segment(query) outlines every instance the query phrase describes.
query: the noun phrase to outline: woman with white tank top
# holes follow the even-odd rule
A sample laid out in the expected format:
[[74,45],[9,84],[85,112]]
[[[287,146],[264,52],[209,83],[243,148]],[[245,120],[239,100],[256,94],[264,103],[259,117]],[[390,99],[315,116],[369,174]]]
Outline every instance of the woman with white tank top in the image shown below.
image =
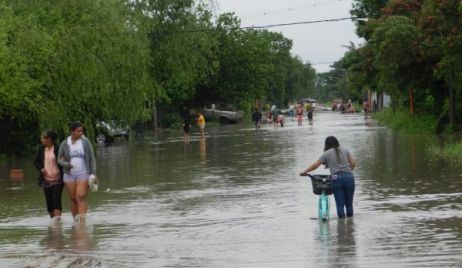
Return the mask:
[[59,148],[58,159],[59,164],[63,167],[64,173],[63,180],[69,195],[71,203],[71,209],[73,217],[76,222],[80,221],[84,222],[87,209],[86,197],[89,189],[88,181],[91,175],[96,176],[96,163],[93,148],[90,142],[83,134],[83,128],[82,124],[75,122],[70,125],[71,135],[64,140]]

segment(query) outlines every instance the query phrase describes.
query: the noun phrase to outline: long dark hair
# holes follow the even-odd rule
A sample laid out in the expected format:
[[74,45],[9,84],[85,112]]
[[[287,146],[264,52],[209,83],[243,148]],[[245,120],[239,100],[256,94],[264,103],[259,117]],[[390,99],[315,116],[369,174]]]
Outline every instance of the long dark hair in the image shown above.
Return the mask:
[[47,139],[51,139],[49,140],[53,143],[56,143],[58,137],[57,133],[51,130],[49,130],[45,132],[42,134],[42,138],[43,137]]
[[339,148],[340,146],[339,142],[335,136],[330,136],[326,138],[325,143],[324,151],[330,150],[330,149],[334,148],[336,153],[337,158],[337,162],[340,162]]

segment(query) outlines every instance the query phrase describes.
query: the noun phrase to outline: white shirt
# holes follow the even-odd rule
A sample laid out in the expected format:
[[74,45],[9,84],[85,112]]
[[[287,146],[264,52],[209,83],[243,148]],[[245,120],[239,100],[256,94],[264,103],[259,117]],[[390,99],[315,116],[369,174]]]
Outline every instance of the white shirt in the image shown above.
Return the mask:
[[88,174],[88,170],[86,166],[85,159],[85,155],[83,147],[82,139],[78,139],[73,145],[72,142],[71,137],[68,138],[68,143],[70,147],[70,162],[73,167],[70,170],[70,174]]

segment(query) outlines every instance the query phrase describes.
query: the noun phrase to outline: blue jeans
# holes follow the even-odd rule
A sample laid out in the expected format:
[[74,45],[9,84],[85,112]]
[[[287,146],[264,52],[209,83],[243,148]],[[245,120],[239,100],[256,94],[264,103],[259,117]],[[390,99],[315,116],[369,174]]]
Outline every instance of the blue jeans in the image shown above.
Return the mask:
[[345,218],[345,207],[346,209],[346,217],[353,217],[353,199],[355,188],[355,180],[353,174],[345,172],[341,172],[335,174],[336,179],[333,180],[332,185],[334,196],[336,202],[337,214],[339,218]]

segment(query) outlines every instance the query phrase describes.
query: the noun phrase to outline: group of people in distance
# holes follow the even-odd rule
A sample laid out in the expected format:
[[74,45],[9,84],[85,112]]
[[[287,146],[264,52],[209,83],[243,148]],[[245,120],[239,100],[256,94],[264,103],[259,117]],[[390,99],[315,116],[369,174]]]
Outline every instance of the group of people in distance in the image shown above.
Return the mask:
[[310,125],[314,124],[313,123],[313,115],[314,109],[313,104],[308,102],[303,105],[300,103],[297,104],[295,108],[296,119],[299,126],[301,126],[303,121],[303,116],[305,110],[306,112],[309,124]]
[[[289,116],[295,116],[298,126],[301,126],[303,121],[303,117],[305,110],[308,120],[309,124],[312,125],[313,123],[313,116],[314,108],[311,103],[305,103],[305,105],[299,103],[295,106],[291,106],[289,110]],[[274,104],[271,109],[267,114],[268,123],[279,124],[282,126],[284,125],[284,121],[283,116]],[[254,125],[256,131],[260,131],[262,114],[257,107],[252,114],[252,121]]]
[[63,140],[60,146],[56,145],[58,136],[54,131],[48,131],[42,134],[41,139],[41,145],[38,149],[34,164],[39,173],[38,179],[38,183],[43,189],[46,202],[47,210],[51,219],[55,222],[61,221],[62,209],[62,194],[64,186],[68,193],[70,199],[72,216],[75,222],[85,222],[87,210],[87,204],[86,199],[89,189],[89,179],[93,180],[93,183],[97,183],[96,170],[96,161],[94,151],[91,143],[83,134],[83,125],[77,122],[70,124],[70,134],[67,138]]

